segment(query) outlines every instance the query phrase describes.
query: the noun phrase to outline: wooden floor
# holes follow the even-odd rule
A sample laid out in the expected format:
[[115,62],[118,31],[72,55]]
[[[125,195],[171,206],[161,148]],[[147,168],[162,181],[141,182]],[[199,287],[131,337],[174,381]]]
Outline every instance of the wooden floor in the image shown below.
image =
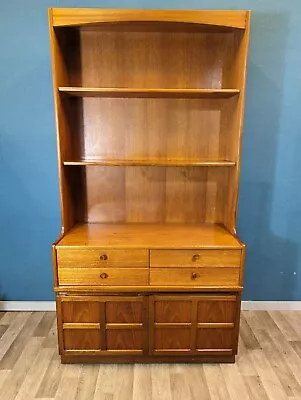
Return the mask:
[[57,352],[57,344],[55,314],[51,312],[16,312],[0,313],[0,400],[61,399],[91,400],[96,399],[114,400],[118,399],[153,400],[190,399],[204,400],[209,399],[266,400],[301,399],[301,312],[293,311],[285,312],[246,311],[242,313],[239,352],[236,364],[222,365],[217,364],[205,365],[81,365],[61,365]]

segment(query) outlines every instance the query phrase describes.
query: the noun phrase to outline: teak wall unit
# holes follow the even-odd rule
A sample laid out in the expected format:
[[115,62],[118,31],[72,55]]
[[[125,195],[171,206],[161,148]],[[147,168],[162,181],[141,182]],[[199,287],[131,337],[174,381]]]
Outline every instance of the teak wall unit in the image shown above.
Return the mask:
[[49,13],[57,135],[62,225],[61,236],[52,247],[58,324],[59,348],[62,362],[234,362],[237,349],[245,247],[236,235],[236,220],[250,17],[250,11],[198,11],[75,9],[50,9]]

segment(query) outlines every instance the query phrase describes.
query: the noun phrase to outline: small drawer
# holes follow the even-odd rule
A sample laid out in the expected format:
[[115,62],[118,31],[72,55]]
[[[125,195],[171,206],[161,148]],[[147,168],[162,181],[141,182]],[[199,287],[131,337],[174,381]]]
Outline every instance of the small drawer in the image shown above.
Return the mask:
[[153,267],[227,267],[240,266],[241,254],[241,250],[231,249],[228,250],[224,249],[196,249],[192,250],[151,250],[150,255],[150,266]]
[[149,251],[146,249],[117,249],[95,248],[63,248],[57,247],[57,255],[58,267],[64,268],[67,267],[104,267],[109,268],[113,267],[120,268],[124,267],[147,268],[149,264]]
[[148,269],[132,268],[58,268],[59,285],[98,286],[125,286],[148,285]]
[[235,267],[211,268],[213,267],[203,267],[201,268],[155,268],[150,270],[150,285],[156,285],[160,286],[164,285],[175,286],[195,286],[199,287],[208,286],[216,286],[235,287],[239,285],[239,281],[240,269]]

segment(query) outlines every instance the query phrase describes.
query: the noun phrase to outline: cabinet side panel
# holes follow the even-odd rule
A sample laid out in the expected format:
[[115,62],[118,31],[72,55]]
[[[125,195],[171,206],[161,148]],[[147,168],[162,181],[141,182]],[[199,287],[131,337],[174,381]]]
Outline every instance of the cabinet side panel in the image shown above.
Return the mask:
[[224,132],[228,139],[227,156],[228,158],[236,161],[236,167],[229,172],[229,189],[227,199],[224,210],[224,223],[226,227],[231,233],[236,234],[236,222],[238,202],[238,194],[240,174],[240,164],[242,141],[244,116],[245,96],[248,51],[249,41],[250,17],[250,12],[247,12],[247,21],[245,31],[236,32],[233,37],[233,52],[228,55],[233,58],[228,62],[232,64],[232,68],[225,68],[223,80],[226,84],[231,85],[240,89],[240,97],[229,99],[229,104],[230,110],[225,110],[222,114],[222,125],[225,131]]
[[62,304],[61,299],[58,295],[56,298],[56,305],[57,323],[58,343],[59,348],[59,352],[60,356],[62,354],[64,350],[63,333],[63,325],[62,308]]
[[[67,99],[62,99],[57,90],[60,85],[69,85],[69,80],[68,71],[62,51],[62,46],[52,24],[52,11],[50,8],[49,13],[49,25],[50,41],[52,60],[53,89],[54,99],[54,107],[56,124],[57,140],[58,165],[60,188],[60,197],[62,224],[62,231],[64,232],[69,230],[74,224],[75,220],[75,216],[73,204],[73,197],[71,188],[68,182],[68,177],[62,163],[63,159],[67,156],[71,148],[70,141],[71,136],[70,127],[67,115],[70,104],[68,103]],[[60,33],[62,41],[67,41],[66,32],[62,31]]]

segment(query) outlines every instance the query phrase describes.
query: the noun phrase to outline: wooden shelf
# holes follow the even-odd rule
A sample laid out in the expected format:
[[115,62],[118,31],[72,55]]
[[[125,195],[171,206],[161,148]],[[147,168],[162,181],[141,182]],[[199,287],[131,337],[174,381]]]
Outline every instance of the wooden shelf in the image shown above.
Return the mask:
[[111,25],[113,29],[118,29],[118,24],[126,22],[133,24],[140,22],[159,23],[171,23],[179,25],[192,25],[196,31],[203,25],[213,26],[217,29],[218,27],[231,29],[234,28],[241,29],[245,29],[247,16],[249,12],[240,10],[218,10],[214,11],[198,10],[146,10],[124,9],[99,9],[79,8],[75,9],[61,8],[52,8],[52,20],[53,26],[86,26],[98,24]]
[[198,89],[152,88],[103,88],[99,87],[94,88],[88,87],[59,87],[58,89],[60,93],[64,93],[71,96],[82,97],[98,97],[121,98],[214,98],[212,99],[221,98],[229,98],[237,95],[241,92],[239,89]]
[[67,233],[59,242],[56,246],[98,246],[120,248],[189,248],[241,248],[241,243],[221,225],[217,224],[147,224],[143,223],[129,224],[110,224],[93,223],[89,224],[78,224]]
[[66,166],[160,166],[164,167],[173,166],[188,166],[211,167],[232,167],[236,165],[235,161],[221,160],[202,160],[180,159],[136,159],[128,160],[114,159],[108,160],[83,160],[65,161],[62,163]]

